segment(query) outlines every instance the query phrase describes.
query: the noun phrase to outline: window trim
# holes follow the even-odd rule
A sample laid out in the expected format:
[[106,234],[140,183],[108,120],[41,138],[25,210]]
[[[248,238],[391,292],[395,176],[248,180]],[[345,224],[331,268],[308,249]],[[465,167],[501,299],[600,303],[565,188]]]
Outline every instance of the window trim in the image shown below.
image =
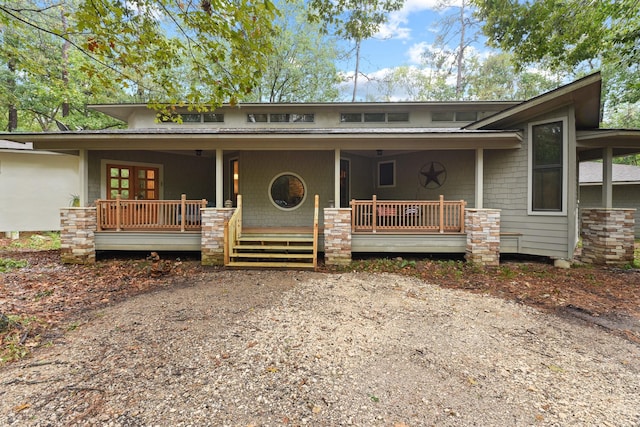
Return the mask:
[[[285,171],[276,174],[270,181],[267,187],[267,196],[272,205],[278,209],[285,212],[292,212],[298,209],[303,206],[307,198],[308,188],[307,184],[303,178],[299,174],[289,171]],[[274,182],[279,178],[286,175],[290,175],[296,177],[302,184],[304,189],[304,193],[301,201],[296,206],[289,208],[285,208],[277,204],[273,198],[271,193],[271,189]]]
[[[377,162],[377,188],[396,188],[396,160],[385,160]],[[392,173],[392,184],[386,185],[388,184],[381,184],[381,175],[380,170],[381,166],[387,164],[391,164],[393,168]]]
[[[533,216],[567,216],[567,208],[568,202],[567,198],[568,192],[568,119],[565,115],[561,117],[551,118],[535,122],[528,123],[527,131],[528,133],[527,139],[528,151],[528,164],[527,179],[528,183],[527,200],[527,214]],[[556,122],[562,122],[562,185],[561,210],[557,211],[550,211],[534,210],[533,205],[533,127],[536,126],[555,123]]]

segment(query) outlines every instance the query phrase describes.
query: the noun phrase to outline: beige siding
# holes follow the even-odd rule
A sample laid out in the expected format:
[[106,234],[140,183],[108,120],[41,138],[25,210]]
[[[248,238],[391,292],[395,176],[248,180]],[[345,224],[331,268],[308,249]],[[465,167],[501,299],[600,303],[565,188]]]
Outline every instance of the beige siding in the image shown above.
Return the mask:
[[[505,151],[491,150],[484,151],[484,207],[501,209],[501,232],[520,234],[520,253],[525,254],[564,258],[572,257],[574,229],[575,201],[568,203],[567,216],[528,215],[528,146],[527,123],[515,127],[524,129],[522,149]],[[553,112],[537,118],[533,122],[570,115],[571,111],[564,110]],[[571,171],[575,172],[575,167],[568,166],[568,197],[572,198],[571,186],[575,179]],[[575,152],[575,144],[572,140],[576,133],[570,130],[568,153]],[[574,124],[571,118],[568,122],[569,131]]]
[[0,231],[33,231],[60,230],[60,208],[69,206],[72,194],[80,194],[78,169],[78,157],[74,156],[41,152],[0,152]]
[[[333,151],[291,151],[287,152],[265,151],[257,152],[240,152],[240,193],[243,197],[243,225],[247,227],[292,226],[312,226],[313,222],[314,194],[318,194],[320,199],[320,208],[328,207],[328,201],[333,199],[333,189],[334,155]],[[268,187],[274,177],[285,172],[291,172],[300,176],[306,184],[306,198],[299,208],[289,211],[285,211],[274,206],[270,200]],[[322,223],[322,209],[319,210],[320,223]]]

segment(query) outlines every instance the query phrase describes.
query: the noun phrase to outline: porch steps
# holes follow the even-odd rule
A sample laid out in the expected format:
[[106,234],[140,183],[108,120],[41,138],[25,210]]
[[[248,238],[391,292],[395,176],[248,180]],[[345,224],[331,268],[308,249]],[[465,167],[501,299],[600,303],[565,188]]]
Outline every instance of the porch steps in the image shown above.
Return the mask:
[[313,234],[304,233],[295,233],[291,234],[271,233],[248,234],[244,233],[233,246],[227,266],[247,268],[253,267],[260,268],[314,268]]

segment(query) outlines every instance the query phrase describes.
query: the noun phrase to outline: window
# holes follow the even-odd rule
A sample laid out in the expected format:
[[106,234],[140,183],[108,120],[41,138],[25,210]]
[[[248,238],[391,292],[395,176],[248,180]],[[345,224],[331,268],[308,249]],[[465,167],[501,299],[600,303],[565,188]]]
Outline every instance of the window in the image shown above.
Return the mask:
[[230,189],[229,194],[230,192],[230,198],[233,206],[237,206],[237,197],[239,193],[239,158],[235,158],[230,160],[229,167],[230,176],[229,177]]
[[119,194],[122,199],[137,199],[154,200],[159,198],[159,168],[153,167],[109,164],[106,166],[107,172],[107,199],[115,199]]
[[248,114],[247,117],[247,121],[252,123],[257,122],[268,122],[268,115],[266,114]]
[[301,177],[296,174],[289,172],[285,172],[274,177],[269,186],[269,194],[271,202],[278,208],[284,210],[292,210],[297,208],[303,203],[306,196],[306,187]]
[[558,213],[562,214],[566,212],[565,196],[566,192],[566,184],[567,147],[565,131],[566,125],[565,120],[529,125],[530,159],[530,213]]
[[409,113],[407,112],[399,112],[397,113],[389,113],[387,114],[387,118],[388,122],[408,122],[409,120]]
[[200,123],[201,121],[201,114],[180,114],[183,123]]
[[437,112],[432,112],[431,117],[432,121],[435,122],[454,121],[454,112],[452,111],[435,111]]
[[291,114],[291,121],[294,122],[305,122],[309,123],[310,122],[314,122],[314,115],[312,114]]
[[343,122],[362,122],[362,114],[360,113],[341,113],[340,116],[340,121]]
[[224,122],[224,114],[214,113],[205,113],[207,114],[203,114],[203,121],[206,122]]
[[477,120],[478,115],[478,111],[435,111],[431,113],[431,118],[433,122],[451,122],[455,121],[460,122],[472,122]]
[[385,113],[364,113],[364,121],[367,122],[385,122]]
[[378,187],[395,187],[395,161],[385,161],[378,163]]
[[280,113],[282,114],[270,114],[269,118],[271,123],[282,123],[282,122],[286,123],[290,121],[290,115],[288,114],[284,114]]

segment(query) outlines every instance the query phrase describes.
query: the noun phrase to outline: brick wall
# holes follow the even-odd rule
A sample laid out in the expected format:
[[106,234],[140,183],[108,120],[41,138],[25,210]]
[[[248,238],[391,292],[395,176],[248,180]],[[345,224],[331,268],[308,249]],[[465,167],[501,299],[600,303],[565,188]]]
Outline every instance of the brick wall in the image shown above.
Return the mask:
[[634,231],[635,223],[634,216],[636,209],[621,209],[585,208],[581,212],[582,227],[581,232],[583,249],[581,258],[583,262],[594,264],[621,265],[633,262],[634,258]]
[[465,209],[465,227],[467,235],[466,252],[465,259],[469,262],[487,266],[495,266],[499,265],[500,251],[500,209]]
[[95,245],[95,232],[97,228],[97,212],[95,207],[69,207],[60,210],[61,222],[61,231],[60,235],[61,243],[61,259],[63,263],[80,264],[90,264],[95,263],[96,258]]
[[324,208],[324,243],[325,263],[328,265],[347,265],[352,261],[351,252],[351,208]]
[[202,210],[201,255],[201,261],[202,265],[224,265],[224,223],[234,214],[235,209],[231,208],[207,208]]

